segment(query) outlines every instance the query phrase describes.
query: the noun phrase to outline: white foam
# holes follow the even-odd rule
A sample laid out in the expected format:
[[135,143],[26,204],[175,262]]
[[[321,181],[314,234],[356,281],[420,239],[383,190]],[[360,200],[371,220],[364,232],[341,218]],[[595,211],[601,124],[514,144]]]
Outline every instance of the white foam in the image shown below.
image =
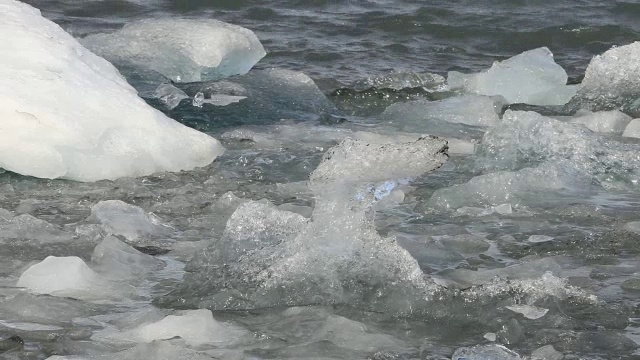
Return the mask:
[[83,181],[92,181],[130,176],[140,176],[162,171],[178,171],[206,165],[223,152],[223,148],[215,139],[175,122],[146,104],[111,64],[87,50],[57,25],[41,16],[38,10],[14,0],[0,0],[0,11],[3,15],[0,30],[4,39],[0,45],[0,76],[2,80],[0,87],[0,167],[22,174],[45,178],[64,178]]
[[185,19],[168,18],[164,19],[147,19],[129,23],[121,29],[109,34],[97,34],[88,36],[82,41],[88,48],[111,61],[128,63],[140,68],[155,71],[176,82],[193,82],[218,79],[233,75],[247,73],[266,53],[262,45],[254,33],[246,28],[210,19]]

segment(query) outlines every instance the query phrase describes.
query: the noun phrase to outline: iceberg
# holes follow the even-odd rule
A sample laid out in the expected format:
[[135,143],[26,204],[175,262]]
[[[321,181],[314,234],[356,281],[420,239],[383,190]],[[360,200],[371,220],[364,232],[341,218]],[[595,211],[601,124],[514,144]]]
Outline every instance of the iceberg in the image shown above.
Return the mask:
[[489,96],[501,95],[510,103],[525,103],[533,105],[564,105],[575,95],[578,89],[576,86],[567,86],[568,75],[562,67],[555,63],[552,52],[547,47],[543,47],[524,52],[501,62],[495,62],[490,69],[484,72],[473,74],[464,74],[457,72],[449,72],[447,82],[451,90],[461,89],[466,92]]
[[87,48],[113,62],[124,64],[147,70],[153,70],[176,82],[194,82],[220,79],[233,75],[245,74],[261,59],[267,54],[255,34],[246,28],[210,19],[168,19],[147,19],[130,23],[119,30],[108,34],[96,34],[85,37],[82,42]]
[[146,104],[110,63],[90,52],[57,25],[41,16],[37,9],[14,0],[0,0],[0,11],[3,15],[0,30],[5,40],[0,44],[0,76],[3,80],[0,89],[0,168],[26,175],[44,178],[63,178],[80,181],[93,181],[131,176],[141,176],[162,171],[179,171],[207,165],[223,152],[223,148],[217,140],[174,121]]

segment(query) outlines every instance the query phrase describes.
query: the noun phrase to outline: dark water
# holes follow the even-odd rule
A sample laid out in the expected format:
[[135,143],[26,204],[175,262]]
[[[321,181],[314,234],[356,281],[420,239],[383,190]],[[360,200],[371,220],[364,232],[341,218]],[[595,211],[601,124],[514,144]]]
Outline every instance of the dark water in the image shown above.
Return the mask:
[[406,0],[346,1],[328,1],[228,0],[120,1],[30,0],[26,2],[43,10],[45,16],[59,23],[68,31],[77,36],[120,27],[123,23],[139,18],[177,16],[199,18],[214,18],[246,27],[256,32],[269,54],[260,62],[259,67],[281,67],[301,71],[314,78],[324,90],[339,86],[336,82],[348,84],[355,80],[396,70],[441,73],[453,70],[472,72],[489,67],[492,63],[533,48],[547,46],[573,79],[579,79],[592,56],[603,52],[613,45],[625,45],[637,39],[640,32],[640,3],[632,0],[571,0],[567,1],[517,0],[410,1]]

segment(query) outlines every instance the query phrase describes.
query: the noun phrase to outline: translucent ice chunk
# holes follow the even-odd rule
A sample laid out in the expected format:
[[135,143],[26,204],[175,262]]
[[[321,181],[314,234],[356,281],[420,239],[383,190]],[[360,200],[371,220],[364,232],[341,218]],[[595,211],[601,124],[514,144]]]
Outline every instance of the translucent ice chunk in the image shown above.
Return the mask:
[[387,108],[381,116],[381,118],[406,131],[427,132],[436,135],[442,135],[434,131],[433,127],[444,127],[442,123],[449,123],[483,127],[491,126],[499,122],[499,114],[504,103],[504,99],[473,95],[464,95],[437,101],[418,100],[410,102],[393,104]]
[[253,32],[242,27],[210,19],[186,19],[167,18],[163,19],[146,19],[130,23],[121,29],[109,34],[97,34],[88,36],[82,41],[89,49],[113,62],[131,64],[139,68],[153,70],[176,82],[193,82],[224,78],[232,75],[247,73],[266,53],[259,40]]
[[106,200],[98,203],[92,207],[90,219],[102,225],[105,231],[111,234],[125,236],[128,240],[135,241],[146,236],[160,235],[168,232],[169,228],[162,225],[159,219],[154,216],[148,214],[142,209],[136,206],[128,204],[119,200]]
[[467,92],[490,96],[501,95],[510,103],[525,103],[533,105],[565,105],[576,92],[578,88],[566,85],[568,77],[564,69],[554,62],[553,55],[546,46],[522,53],[501,62],[495,62],[489,70],[480,73],[468,75],[456,72],[449,72],[447,82],[451,89],[462,89]]
[[193,346],[210,345],[224,345],[235,341],[245,333],[242,329],[216,321],[213,316],[210,310],[199,309],[199,310],[185,311],[182,315],[170,315],[157,322],[142,325],[126,333],[125,337],[135,341],[148,343],[157,340],[170,339],[174,337],[179,337],[183,339],[187,345]]
[[[588,185],[588,180],[584,180],[585,175],[573,171],[561,162],[553,164],[546,163],[536,168],[526,168],[515,172],[503,171],[476,176],[466,183],[436,190],[432,195],[428,203],[431,207],[438,209],[459,210],[466,207],[472,207],[497,206],[506,202],[516,204],[536,202],[540,197],[541,192],[551,193],[558,190],[578,188]],[[481,209],[474,216],[490,213],[497,210],[493,209]]]
[[328,151],[320,164],[311,175],[311,181],[315,183],[342,182],[363,182],[368,181],[373,182],[417,176],[425,172],[425,169],[433,169],[443,163],[447,157],[444,141],[437,139],[426,137],[410,142],[397,144],[393,143],[374,144],[348,138]]
[[631,117],[617,110],[613,110],[611,111],[604,111],[592,113],[591,112],[581,113],[579,117],[571,121],[573,123],[582,124],[583,125],[592,131],[601,133],[622,134],[629,123],[632,119]]
[[38,10],[14,0],[1,0],[0,11],[3,15],[0,31],[8,40],[0,43],[0,78],[4,79],[0,87],[0,126],[3,130],[0,136],[0,167],[25,175],[47,178],[64,178],[83,181],[92,181],[130,176],[140,176],[162,171],[177,171],[206,165],[223,152],[222,146],[214,139],[170,119],[144,102],[111,64],[87,50],[57,25],[41,16]]
[[173,109],[178,106],[180,102],[184,99],[188,98],[188,96],[185,92],[178,88],[170,84],[162,84],[155,90],[154,96],[166,105],[169,110]]
[[19,240],[30,241],[40,243],[65,242],[72,240],[72,236],[66,233],[56,226],[45,221],[28,214],[18,215],[7,219],[0,217],[0,241],[15,240]]
[[454,360],[521,360],[522,358],[516,353],[501,345],[493,344],[488,345],[479,345],[471,347],[460,348],[455,351],[451,359]]
[[634,119],[629,122],[629,123],[624,130],[622,136],[627,137],[640,138],[640,119]]
[[640,60],[640,41],[627,45],[613,48],[600,55],[593,58],[588,66],[579,92],[569,105],[576,108],[584,108],[594,111],[618,109],[635,116],[640,116]]
[[549,310],[548,309],[540,308],[535,306],[527,305],[514,305],[510,306],[506,306],[507,309],[517,313],[522,314],[525,318],[530,319],[538,319],[546,315]]
[[111,284],[104,278],[97,274],[87,266],[83,260],[77,257],[59,257],[49,256],[45,260],[30,267],[21,275],[17,283],[17,286],[26,288],[33,293],[90,300],[101,299],[111,297],[114,290]]
[[485,169],[516,169],[539,164],[546,161],[566,161],[564,172],[575,171],[583,174],[582,177],[591,177],[606,187],[635,187],[640,179],[640,147],[636,144],[624,144],[596,134],[581,126],[560,121],[532,112],[521,112],[507,111],[500,125],[490,128],[485,134],[476,152],[478,159],[477,164]]
[[96,271],[100,272],[103,276],[114,279],[124,279],[142,275],[150,271],[155,269],[160,265],[160,261],[150,255],[144,254],[119,240],[114,236],[107,236],[100,244],[96,246],[92,255],[91,260],[96,266]]
[[[373,193],[360,200],[355,194],[373,184],[406,177],[417,176],[436,169],[447,159],[445,143],[440,139],[424,138],[408,142],[390,142],[370,143],[348,138],[327,152],[321,163],[310,176],[310,184],[315,196],[315,207],[310,221],[304,223],[296,233],[276,239],[243,254],[235,261],[195,261],[189,267],[181,285],[169,294],[155,299],[158,304],[172,306],[178,302],[183,306],[207,307],[213,309],[240,309],[317,304],[347,304],[354,306],[381,309],[386,312],[412,313],[419,302],[423,304],[435,286],[422,272],[417,261],[392,238],[383,238],[376,232],[371,214],[374,197]],[[244,227],[233,230],[235,236],[241,235]],[[247,243],[252,247],[258,244]]]
[[562,360],[564,357],[564,355],[556,350],[552,345],[547,345],[539,348],[533,351],[530,358],[532,360]]

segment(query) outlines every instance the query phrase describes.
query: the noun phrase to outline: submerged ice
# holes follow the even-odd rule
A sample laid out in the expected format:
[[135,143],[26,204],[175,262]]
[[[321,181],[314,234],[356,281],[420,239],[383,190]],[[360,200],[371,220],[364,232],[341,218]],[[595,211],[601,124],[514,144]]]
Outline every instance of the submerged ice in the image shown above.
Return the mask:
[[87,50],[57,25],[41,16],[38,10],[14,0],[3,0],[0,4],[3,19],[0,30],[8,40],[1,43],[0,76],[4,79],[0,88],[0,126],[4,130],[0,135],[0,167],[20,174],[46,178],[64,178],[83,181],[92,181],[130,176],[140,176],[162,171],[178,171],[207,165],[223,152],[222,146],[213,138],[179,124],[146,104],[111,64]]

